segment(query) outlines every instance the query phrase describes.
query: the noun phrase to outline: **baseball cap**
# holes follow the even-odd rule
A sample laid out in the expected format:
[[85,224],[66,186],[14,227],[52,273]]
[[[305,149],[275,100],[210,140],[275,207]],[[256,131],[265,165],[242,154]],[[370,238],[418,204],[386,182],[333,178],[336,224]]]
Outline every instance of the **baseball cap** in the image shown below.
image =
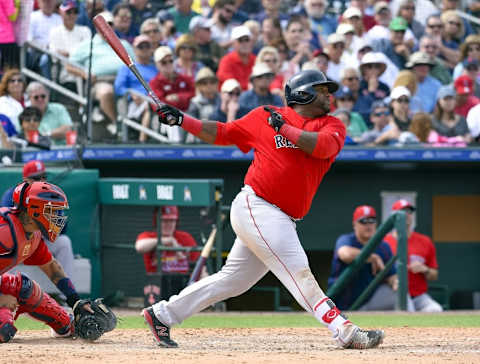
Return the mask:
[[352,24],[346,23],[342,23],[340,24],[339,24],[336,30],[336,33],[339,34],[345,35],[349,33],[355,33],[355,29]]
[[404,86],[396,86],[391,92],[390,97],[392,100],[396,100],[403,96],[411,97],[411,94],[409,90]]
[[46,175],[46,171],[45,166],[43,161],[39,160],[31,160],[24,165],[23,170],[23,178],[29,178],[45,176]]
[[66,0],[64,1],[63,1],[59,8],[60,10],[65,12],[72,9],[78,9],[78,4],[76,0]]
[[349,97],[352,98],[353,98],[353,94],[351,90],[347,87],[346,86],[339,88],[337,92],[333,95],[336,99]]
[[406,20],[404,18],[400,17],[396,17],[392,19],[389,25],[389,29],[393,30],[394,31],[404,31],[408,28],[408,24]]
[[145,42],[150,43],[151,43],[151,41],[150,37],[144,34],[142,34],[135,37],[133,42],[133,46],[136,47],[140,44]]
[[410,202],[405,199],[401,199],[397,201],[392,205],[392,210],[394,211],[398,211],[403,209],[407,209],[407,208],[412,212],[416,210],[416,209]]
[[435,66],[431,58],[428,54],[424,52],[419,51],[414,53],[409,57],[409,61],[405,64],[406,68],[411,68],[417,65],[427,65],[431,67]]
[[376,3],[375,4],[374,9],[374,13],[377,14],[383,10],[385,9],[389,9],[388,3],[384,1],[380,1]]
[[173,53],[171,49],[167,46],[161,46],[156,49],[154,53],[154,61],[157,62],[161,61],[165,57],[170,55],[173,56]]
[[356,16],[361,18],[362,17],[362,13],[359,8],[353,7],[348,7],[344,12],[342,16],[343,18],[348,19]]
[[473,92],[473,82],[471,78],[467,75],[463,75],[459,77],[454,81],[454,83],[455,89],[457,94],[461,95],[470,94]]
[[355,222],[361,219],[370,217],[371,218],[376,218],[376,213],[375,209],[371,206],[367,205],[362,205],[357,207],[354,211],[353,216],[353,222]]
[[343,34],[333,33],[328,36],[327,41],[328,44],[343,43],[345,43],[346,42],[345,37]]
[[175,220],[179,218],[178,207],[176,206],[162,206],[161,209],[162,219],[173,219]]
[[207,67],[202,67],[197,73],[195,77],[195,82],[197,83],[203,80],[207,80],[211,79],[213,80],[217,80],[217,76],[215,74],[211,69]]
[[445,85],[439,88],[437,95],[437,100],[439,100],[449,96],[454,97],[455,97],[456,93],[455,90],[452,85]]
[[261,62],[257,64],[253,67],[252,72],[250,76],[250,79],[255,79],[253,78],[259,77],[265,75],[269,75],[274,76],[274,74],[270,67],[266,64]]
[[202,16],[196,16],[192,18],[189,24],[189,31],[192,32],[197,29],[210,29],[210,20]]
[[97,15],[101,15],[104,18],[107,23],[112,23],[113,25],[114,18],[112,13],[108,11],[104,11],[100,13]]
[[221,92],[231,92],[236,89],[241,89],[241,87],[239,83],[236,79],[228,79],[222,84],[221,88]]
[[231,39],[233,40],[237,40],[243,37],[247,37],[252,38],[252,36],[251,32],[247,26],[242,25],[234,28],[233,29],[231,35]]
[[383,108],[389,108],[388,104],[382,100],[377,100],[373,102],[371,106],[371,114],[373,114],[374,113],[376,109]]

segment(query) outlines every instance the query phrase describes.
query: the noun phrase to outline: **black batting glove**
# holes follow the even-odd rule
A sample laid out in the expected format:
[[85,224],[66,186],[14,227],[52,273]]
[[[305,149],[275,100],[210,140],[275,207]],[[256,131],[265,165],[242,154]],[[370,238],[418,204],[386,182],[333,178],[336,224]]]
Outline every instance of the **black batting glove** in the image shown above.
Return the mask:
[[270,117],[269,115],[268,120],[269,125],[273,127],[274,130],[278,133],[285,122],[281,114],[273,109],[269,107],[265,106],[267,107],[264,107],[264,110],[270,113]]
[[181,125],[183,121],[184,117],[183,113],[174,107],[169,105],[164,104],[156,110],[157,115],[159,116],[159,120],[161,123],[166,124],[171,126],[176,125],[181,126]]

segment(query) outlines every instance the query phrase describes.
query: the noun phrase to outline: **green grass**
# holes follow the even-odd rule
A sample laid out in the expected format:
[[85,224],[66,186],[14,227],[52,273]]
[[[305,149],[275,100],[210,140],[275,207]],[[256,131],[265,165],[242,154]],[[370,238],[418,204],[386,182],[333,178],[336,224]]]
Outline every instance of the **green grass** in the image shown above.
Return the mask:
[[[190,318],[178,327],[185,328],[256,328],[279,327],[319,327],[320,325],[313,317],[302,313],[294,314],[252,314],[244,313],[246,314],[211,315],[197,315]],[[348,316],[353,322],[362,327],[376,327],[380,328],[393,327],[480,327],[480,314],[404,314],[352,314]],[[118,328],[125,329],[133,329],[146,328],[141,317],[135,316],[120,317]],[[46,325],[22,315],[16,322],[16,327],[20,330],[31,330],[44,329]]]

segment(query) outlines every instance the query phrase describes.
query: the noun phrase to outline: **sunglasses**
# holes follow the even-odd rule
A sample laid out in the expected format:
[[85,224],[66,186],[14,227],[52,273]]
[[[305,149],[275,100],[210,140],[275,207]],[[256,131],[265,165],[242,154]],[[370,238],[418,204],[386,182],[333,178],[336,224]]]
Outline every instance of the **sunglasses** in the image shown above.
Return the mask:
[[159,62],[163,65],[173,64],[174,60],[173,62],[173,59],[169,59],[171,60],[163,60]]
[[26,118],[21,120],[21,122],[25,122],[29,123],[34,122],[40,122],[40,119],[36,118],[37,117],[33,117],[31,118]]
[[377,69],[381,67],[380,64],[366,64],[364,67],[367,69]]
[[65,13],[68,15],[75,15],[79,13],[78,9],[69,9],[71,10],[67,10]]
[[240,92],[238,91],[232,91],[227,93],[231,96],[240,96]]
[[144,34],[159,33],[160,33],[160,30],[156,28],[157,29],[152,29],[143,31]]
[[25,81],[21,78],[11,78],[13,79],[9,79],[8,82],[9,83],[22,83]]
[[31,97],[35,100],[36,100],[43,99],[41,100],[46,99],[47,95],[45,94],[41,94],[39,95],[35,95]]
[[223,8],[224,11],[230,14],[233,14],[235,10],[233,9],[227,8]]
[[138,45],[137,44],[137,48],[143,50],[147,49],[151,49],[151,47],[152,47],[150,43],[142,43]]
[[428,24],[427,27],[432,28],[439,28],[439,29],[443,27],[443,25],[441,24]]
[[375,112],[373,115],[377,117],[384,116],[389,116],[390,114],[390,112],[388,111],[384,111],[382,112]]
[[410,99],[408,98],[400,98],[396,100],[398,101],[396,102],[401,103],[407,103],[407,105],[410,101]]
[[461,23],[453,21],[448,21],[448,24],[453,25],[460,26],[461,24]]
[[332,45],[334,49],[344,49],[345,47],[344,43],[336,43]]
[[353,98],[349,97],[340,97],[336,99],[338,100],[336,101],[345,102],[354,102]]
[[248,37],[242,37],[238,39],[238,42],[243,43],[249,42],[250,40],[250,38]]
[[375,217],[365,217],[367,218],[362,218],[358,220],[359,223],[363,225],[372,224],[376,223],[377,221]]
[[276,59],[264,59],[263,62],[266,63],[272,63],[274,64],[278,62],[278,60]]
[[346,77],[345,80],[350,82],[353,81],[359,81],[359,77],[353,76],[355,77]]

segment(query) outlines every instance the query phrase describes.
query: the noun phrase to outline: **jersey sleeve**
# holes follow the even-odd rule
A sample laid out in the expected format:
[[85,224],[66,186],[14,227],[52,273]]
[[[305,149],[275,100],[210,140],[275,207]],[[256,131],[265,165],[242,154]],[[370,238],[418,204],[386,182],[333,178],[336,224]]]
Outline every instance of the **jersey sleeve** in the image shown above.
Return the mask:
[[42,239],[34,253],[28,258],[23,262],[23,264],[28,265],[36,265],[38,266],[43,265],[51,261],[53,257],[45,243]]
[[328,158],[336,156],[340,151],[344,144],[346,136],[346,129],[342,122],[338,119],[330,116],[329,122],[318,132],[317,144],[311,156],[318,158]]
[[232,122],[224,123],[217,123],[217,136],[214,144],[221,145],[236,145],[242,152],[247,153],[252,149],[255,137],[255,133],[258,133],[259,129],[259,124],[261,121],[263,113],[261,112],[262,108],[257,108],[241,118]]

